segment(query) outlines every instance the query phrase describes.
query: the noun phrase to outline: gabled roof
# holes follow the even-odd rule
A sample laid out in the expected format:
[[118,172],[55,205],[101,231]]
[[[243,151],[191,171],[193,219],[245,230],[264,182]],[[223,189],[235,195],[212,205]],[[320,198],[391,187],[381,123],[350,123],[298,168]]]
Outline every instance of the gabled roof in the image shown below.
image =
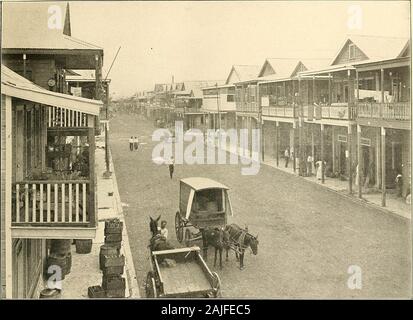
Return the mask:
[[202,98],[203,94],[202,93],[202,88],[211,86],[216,84],[220,85],[224,82],[221,80],[198,80],[196,81],[184,81],[183,84],[183,90],[179,92],[176,93],[178,94],[189,95],[196,98]]
[[260,70],[260,66],[254,65],[233,65],[227,78],[225,82],[225,84],[230,84],[230,79],[233,73],[238,79],[238,81],[244,81],[253,78],[257,77]]
[[409,42],[409,38],[393,37],[376,36],[360,35],[351,35],[347,37],[332,61],[331,64],[332,66],[350,42],[354,44],[367,56],[368,60],[383,60],[392,59],[397,57],[402,54]]
[[60,93],[50,91],[38,86],[30,81],[14,72],[5,66],[1,64],[1,93],[6,95],[41,104],[69,109],[71,110],[93,115],[99,115],[100,108],[103,104],[101,101],[88,99]]
[[[70,21],[65,22],[65,17],[69,19],[70,15],[64,2],[14,2],[5,2],[3,5],[3,12],[2,49],[8,50],[13,49],[22,49],[65,50],[98,50],[103,52],[102,48],[84,41],[75,38],[71,36]],[[53,28],[49,28],[48,24],[49,20],[53,13],[49,13],[48,9],[54,6],[60,9],[62,22],[61,29]]]

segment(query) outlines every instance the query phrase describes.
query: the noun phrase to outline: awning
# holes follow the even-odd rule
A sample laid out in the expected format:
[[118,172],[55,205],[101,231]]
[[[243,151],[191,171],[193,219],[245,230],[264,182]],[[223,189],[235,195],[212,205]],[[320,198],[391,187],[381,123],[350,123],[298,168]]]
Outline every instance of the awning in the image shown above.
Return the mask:
[[45,105],[63,108],[92,115],[99,115],[100,107],[104,105],[101,101],[88,99],[50,91],[38,86],[30,81],[19,75],[3,65],[1,67],[1,92],[2,94]]

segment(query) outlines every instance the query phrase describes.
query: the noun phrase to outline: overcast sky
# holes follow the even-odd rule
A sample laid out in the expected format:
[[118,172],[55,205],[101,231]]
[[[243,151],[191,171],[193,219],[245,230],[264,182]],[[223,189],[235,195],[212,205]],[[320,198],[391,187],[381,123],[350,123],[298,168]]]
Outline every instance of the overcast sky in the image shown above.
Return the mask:
[[[109,76],[112,80],[111,91],[114,96],[129,96],[141,90],[152,90],[155,83],[170,82],[173,74],[176,82],[187,80],[214,80],[226,78],[233,64],[253,64],[262,65],[266,57],[321,58],[332,59],[348,34],[359,34],[404,37],[409,37],[409,25],[410,9],[408,1],[363,1],[359,2],[339,1],[288,1],[196,2],[189,1],[179,2],[122,1],[123,2],[70,2],[71,12],[72,36],[91,42],[104,48],[104,69],[108,69],[120,45],[121,50]],[[361,24],[348,22],[354,21],[354,4],[361,8]]]

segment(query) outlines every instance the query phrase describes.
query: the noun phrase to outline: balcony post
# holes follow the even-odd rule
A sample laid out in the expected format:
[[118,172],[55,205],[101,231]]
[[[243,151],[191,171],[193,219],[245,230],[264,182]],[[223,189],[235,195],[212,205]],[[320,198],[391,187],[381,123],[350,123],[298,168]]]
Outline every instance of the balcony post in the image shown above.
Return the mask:
[[13,165],[12,156],[13,152],[12,129],[13,115],[12,98],[9,96],[5,96],[4,103],[5,104],[4,109],[2,106],[1,119],[2,127],[4,124],[5,130],[4,134],[5,142],[5,159],[2,159],[2,165],[5,169],[4,178],[4,184],[5,188],[4,193],[4,199],[5,203],[4,210],[1,214],[4,215],[4,225],[1,226],[4,228],[4,244],[3,244],[5,251],[4,261],[5,273],[5,279],[2,279],[2,282],[5,281],[5,298],[12,298],[12,293],[13,281],[12,277],[13,271],[12,244],[11,226],[12,222],[12,181]]
[[294,118],[293,120],[293,151],[293,171],[295,174],[296,170],[296,146],[295,142],[296,130],[296,122]]
[[276,162],[277,168],[279,165],[279,123],[277,120],[275,123],[275,150]]
[[386,129],[383,127],[381,127],[381,159],[382,179],[382,183],[381,181],[382,187],[382,195],[381,204],[384,208],[386,205],[386,144],[385,146],[386,142],[385,140],[386,136]]
[[320,128],[321,130],[321,137],[320,141],[321,141],[320,145],[321,161],[321,181],[324,185],[325,181],[325,177],[324,154],[324,124],[321,124]]
[[358,196],[361,200],[362,196],[362,177],[364,169],[363,166],[363,159],[361,143],[361,126],[359,125],[357,125],[357,147],[358,153],[357,151],[358,163],[358,167],[357,171],[358,173],[357,177],[358,189]]
[[[381,81],[380,85],[381,89],[381,107],[384,103],[384,69],[381,69]],[[382,116],[382,111],[381,113]],[[380,109],[382,110],[382,108]]]
[[349,194],[351,194],[353,193],[352,188],[352,177],[353,173],[352,166],[352,126],[350,123],[348,126],[348,143],[347,141],[348,147],[348,162],[349,184]]
[[88,198],[89,218],[89,224],[91,227],[95,227],[97,222],[96,207],[96,202],[95,193],[96,193],[95,186],[95,178],[96,180],[95,171],[95,147],[94,120],[94,116],[88,114],[88,125],[89,127],[88,132],[89,154],[89,191],[88,195],[89,199]]
[[331,87],[332,87],[331,84],[331,73],[328,73],[328,105],[330,106],[332,102],[332,99],[331,94],[332,96]]

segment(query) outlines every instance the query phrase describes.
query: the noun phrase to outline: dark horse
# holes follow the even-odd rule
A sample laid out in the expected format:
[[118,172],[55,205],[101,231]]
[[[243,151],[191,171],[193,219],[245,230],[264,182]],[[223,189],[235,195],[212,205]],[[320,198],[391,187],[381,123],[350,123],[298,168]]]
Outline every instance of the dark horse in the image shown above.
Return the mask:
[[244,267],[244,255],[246,248],[250,247],[254,255],[257,255],[258,251],[258,235],[254,236],[248,233],[248,228],[243,229],[236,224],[226,225],[225,231],[229,234],[229,244],[226,249],[226,260],[228,260],[228,253],[229,249],[233,249],[236,253],[237,261],[239,258],[240,264],[241,271]]
[[208,246],[210,245],[215,248],[214,265],[215,268],[216,264],[217,258],[217,254],[219,251],[220,265],[220,269],[222,269],[222,252],[224,248],[226,248],[229,238],[229,234],[222,228],[215,228],[209,227],[202,230],[203,250],[203,255],[206,261],[208,252]]
[[160,236],[160,232],[158,228],[158,220],[159,222],[161,216],[160,215],[157,219],[153,219],[151,216],[149,225],[152,235],[149,246],[152,252],[153,251],[157,251],[174,249],[174,248],[167,240]]

